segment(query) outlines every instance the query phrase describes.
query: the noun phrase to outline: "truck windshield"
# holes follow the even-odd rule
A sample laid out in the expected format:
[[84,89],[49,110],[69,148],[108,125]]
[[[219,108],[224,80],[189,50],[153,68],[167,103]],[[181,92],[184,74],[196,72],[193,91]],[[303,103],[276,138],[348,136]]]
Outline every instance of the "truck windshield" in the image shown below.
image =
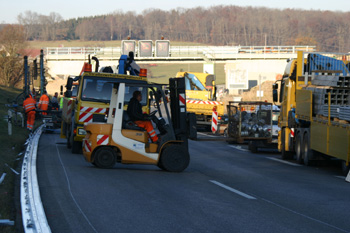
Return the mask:
[[277,125],[278,124],[278,120],[280,113],[280,111],[273,111],[272,116],[273,125]]
[[[86,76],[88,77],[84,77],[81,98],[83,101],[102,102],[109,103],[110,101],[111,93],[113,86],[113,78],[91,77]],[[128,104],[129,100],[133,96],[133,92],[137,90],[142,92],[142,98],[141,105],[143,106],[147,105],[148,96],[147,95],[147,88],[141,87],[129,86],[127,85],[125,93],[125,104]]]
[[112,81],[110,78],[92,77],[85,77],[83,82],[81,98],[83,100],[89,101],[93,101],[95,100],[98,102],[110,102],[111,92],[113,85],[111,82]]
[[185,76],[185,82],[186,90],[199,90],[204,91],[207,89],[204,86],[197,77],[193,74],[191,74],[187,73]]

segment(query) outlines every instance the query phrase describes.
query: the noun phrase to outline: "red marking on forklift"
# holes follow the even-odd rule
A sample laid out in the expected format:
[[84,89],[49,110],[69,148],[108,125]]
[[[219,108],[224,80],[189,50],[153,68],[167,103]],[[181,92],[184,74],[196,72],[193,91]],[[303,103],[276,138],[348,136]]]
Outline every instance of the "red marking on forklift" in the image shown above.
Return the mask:
[[91,145],[88,141],[84,139],[83,142],[84,140],[84,148],[86,152],[91,152]]
[[186,102],[185,99],[185,94],[179,94],[179,96],[180,106],[184,106]]
[[98,135],[97,138],[97,145],[108,145],[109,139],[109,135]]

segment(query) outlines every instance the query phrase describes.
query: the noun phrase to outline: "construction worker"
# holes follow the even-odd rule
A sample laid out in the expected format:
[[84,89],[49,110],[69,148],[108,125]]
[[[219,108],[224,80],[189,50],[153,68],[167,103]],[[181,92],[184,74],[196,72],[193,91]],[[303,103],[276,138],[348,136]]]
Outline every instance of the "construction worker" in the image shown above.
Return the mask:
[[142,100],[142,95],[140,91],[134,91],[133,96],[130,100],[128,105],[127,112],[130,118],[134,123],[140,127],[145,128],[150,137],[152,142],[156,142],[158,141],[158,137],[153,127],[152,123],[149,119],[149,115],[145,114],[142,113],[142,107],[140,103]]
[[54,97],[53,95],[51,102],[53,111],[54,110],[59,110],[58,96],[58,92],[55,92]]
[[27,95],[24,101],[23,102],[23,108],[24,108],[27,119],[27,128],[30,132],[33,130],[35,119],[35,111],[36,107],[35,106],[36,102],[32,97],[31,95]]
[[42,112],[43,110],[42,115],[47,115],[47,112],[46,112],[48,108],[49,102],[49,98],[45,89],[43,92],[43,94],[40,98],[38,106],[38,108],[42,110]]

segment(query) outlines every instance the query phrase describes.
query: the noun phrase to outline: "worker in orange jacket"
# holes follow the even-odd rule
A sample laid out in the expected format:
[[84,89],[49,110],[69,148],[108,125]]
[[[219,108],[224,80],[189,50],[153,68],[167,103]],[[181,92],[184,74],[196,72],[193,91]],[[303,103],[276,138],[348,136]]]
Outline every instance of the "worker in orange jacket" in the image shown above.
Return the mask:
[[27,129],[30,131],[32,131],[34,126],[35,118],[35,111],[36,107],[35,106],[36,102],[32,97],[32,96],[27,95],[25,100],[23,102],[23,108],[24,108],[27,119]]
[[47,115],[47,112],[46,112],[48,108],[49,102],[50,101],[46,91],[44,91],[42,96],[41,96],[39,101],[38,108],[42,110],[42,112],[43,110],[42,115]]
[[154,129],[151,121],[149,120],[150,116],[142,113],[142,106],[140,102],[142,101],[142,95],[140,91],[134,91],[133,96],[130,100],[128,105],[127,112],[127,113],[132,121],[138,126],[144,128],[147,132],[152,142],[156,142],[158,141],[158,137]]

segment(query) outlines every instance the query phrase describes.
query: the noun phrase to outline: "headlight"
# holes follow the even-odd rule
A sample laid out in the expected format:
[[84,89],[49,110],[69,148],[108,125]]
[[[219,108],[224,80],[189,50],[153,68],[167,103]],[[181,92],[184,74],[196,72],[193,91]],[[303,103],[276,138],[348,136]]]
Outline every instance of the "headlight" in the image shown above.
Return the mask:
[[78,130],[78,134],[81,135],[86,135],[86,131],[82,128],[79,128]]

